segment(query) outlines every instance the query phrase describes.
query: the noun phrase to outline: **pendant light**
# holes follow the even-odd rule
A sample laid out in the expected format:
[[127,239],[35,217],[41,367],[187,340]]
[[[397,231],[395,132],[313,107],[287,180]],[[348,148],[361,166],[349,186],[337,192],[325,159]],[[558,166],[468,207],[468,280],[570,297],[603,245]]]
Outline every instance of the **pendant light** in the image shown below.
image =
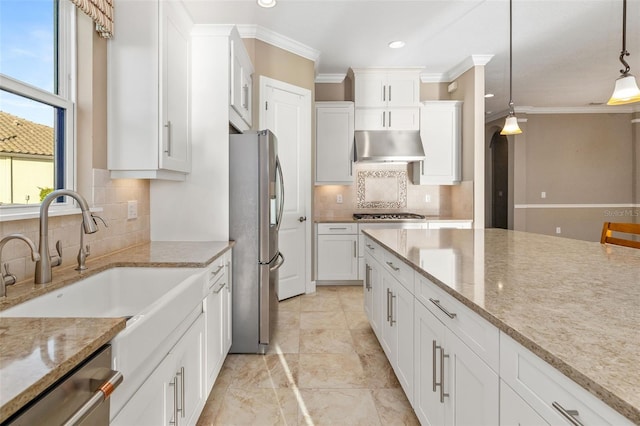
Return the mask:
[[627,1],[623,0],[623,14],[622,37],[622,50],[619,57],[620,62],[624,65],[624,69],[620,70],[621,75],[616,81],[614,91],[611,97],[607,103],[607,105],[622,105],[636,102],[640,102],[640,90],[634,76],[628,72],[631,70],[629,65],[623,58],[630,55],[626,48],[626,11]]
[[500,134],[503,135],[512,135],[521,134],[522,130],[518,127],[517,118],[515,115],[514,106],[512,95],[512,0],[510,0],[509,3],[509,99],[510,97],[509,106],[509,114],[505,120],[505,124]]

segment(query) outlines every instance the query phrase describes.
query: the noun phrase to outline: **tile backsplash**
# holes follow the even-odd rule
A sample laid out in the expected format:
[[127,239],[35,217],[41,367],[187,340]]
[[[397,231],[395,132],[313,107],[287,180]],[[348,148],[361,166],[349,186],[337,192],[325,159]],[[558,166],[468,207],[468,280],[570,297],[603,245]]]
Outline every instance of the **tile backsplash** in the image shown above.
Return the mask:
[[[90,255],[86,263],[91,268],[91,259],[130,246],[149,241],[150,237],[150,215],[149,180],[121,179],[110,179],[109,170],[93,169],[93,177],[92,194],[83,194],[91,206],[102,210],[94,214],[104,219],[108,226],[107,228],[98,220],[98,232],[84,236],[84,243],[90,245]],[[49,242],[53,254],[56,241],[62,241],[63,263],[61,267],[75,265],[79,247],[81,216],[77,214],[64,216],[51,217],[49,221]],[[19,281],[33,277],[34,269],[27,246],[21,242],[11,241],[4,248],[1,262],[9,264],[9,270],[16,275]],[[13,233],[23,233],[38,245],[39,231],[39,219],[26,219],[0,223],[0,237]],[[128,200],[138,200],[137,219],[127,219],[127,204]]]
[[[410,180],[406,178],[408,165],[400,164],[355,164],[355,179],[354,185],[326,185],[314,187],[314,219],[350,218],[354,212],[378,212],[382,211],[395,212],[411,212],[431,216],[450,217],[464,219],[472,219],[473,182],[469,181],[456,185],[413,185]],[[395,184],[398,191],[389,195],[389,188]],[[397,180],[399,176],[405,176],[404,187]],[[337,203],[337,195],[342,195],[343,203]],[[391,204],[391,198],[398,202],[394,205]],[[390,180],[386,180],[384,176],[394,177]]]

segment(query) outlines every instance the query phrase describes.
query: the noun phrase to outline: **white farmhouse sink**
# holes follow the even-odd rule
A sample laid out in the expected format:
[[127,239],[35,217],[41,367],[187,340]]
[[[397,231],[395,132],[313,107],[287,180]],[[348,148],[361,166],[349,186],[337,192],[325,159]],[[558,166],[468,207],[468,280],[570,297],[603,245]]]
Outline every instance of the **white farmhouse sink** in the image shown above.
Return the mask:
[[55,291],[46,294],[0,312],[0,318],[5,317],[128,317],[125,330],[121,331],[112,341],[112,368],[123,373],[124,381],[111,398],[111,419],[117,413],[149,375],[174,343],[175,335],[180,333],[179,327],[185,328],[184,321],[196,310],[200,309],[205,293],[204,269],[190,268],[112,268]]

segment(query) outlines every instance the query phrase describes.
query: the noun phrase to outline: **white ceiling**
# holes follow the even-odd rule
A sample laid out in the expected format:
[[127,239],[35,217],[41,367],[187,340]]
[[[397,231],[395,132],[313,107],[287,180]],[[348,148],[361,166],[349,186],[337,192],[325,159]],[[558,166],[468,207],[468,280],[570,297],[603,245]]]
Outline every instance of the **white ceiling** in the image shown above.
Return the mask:
[[[319,51],[316,74],[344,74],[349,67],[423,67],[423,73],[430,76],[445,76],[472,55],[495,55],[486,66],[486,92],[495,94],[494,98],[486,100],[486,111],[495,113],[506,109],[508,101],[509,4],[507,0],[281,0],[273,9],[258,7],[255,0],[183,0],[196,23],[258,25]],[[513,97],[516,107],[581,107],[608,101],[621,66],[618,57],[621,49],[622,19],[622,0],[513,0]],[[640,0],[627,0],[627,50],[632,54],[627,59],[634,74],[640,77]],[[407,46],[398,50],[387,48],[388,42],[398,39],[405,41]]]

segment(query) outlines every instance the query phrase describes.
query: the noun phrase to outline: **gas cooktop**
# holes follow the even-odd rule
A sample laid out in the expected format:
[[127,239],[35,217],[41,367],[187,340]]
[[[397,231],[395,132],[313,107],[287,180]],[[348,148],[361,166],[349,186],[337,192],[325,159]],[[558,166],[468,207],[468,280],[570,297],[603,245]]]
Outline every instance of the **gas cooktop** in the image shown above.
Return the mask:
[[353,220],[425,220],[426,216],[413,213],[353,213]]

